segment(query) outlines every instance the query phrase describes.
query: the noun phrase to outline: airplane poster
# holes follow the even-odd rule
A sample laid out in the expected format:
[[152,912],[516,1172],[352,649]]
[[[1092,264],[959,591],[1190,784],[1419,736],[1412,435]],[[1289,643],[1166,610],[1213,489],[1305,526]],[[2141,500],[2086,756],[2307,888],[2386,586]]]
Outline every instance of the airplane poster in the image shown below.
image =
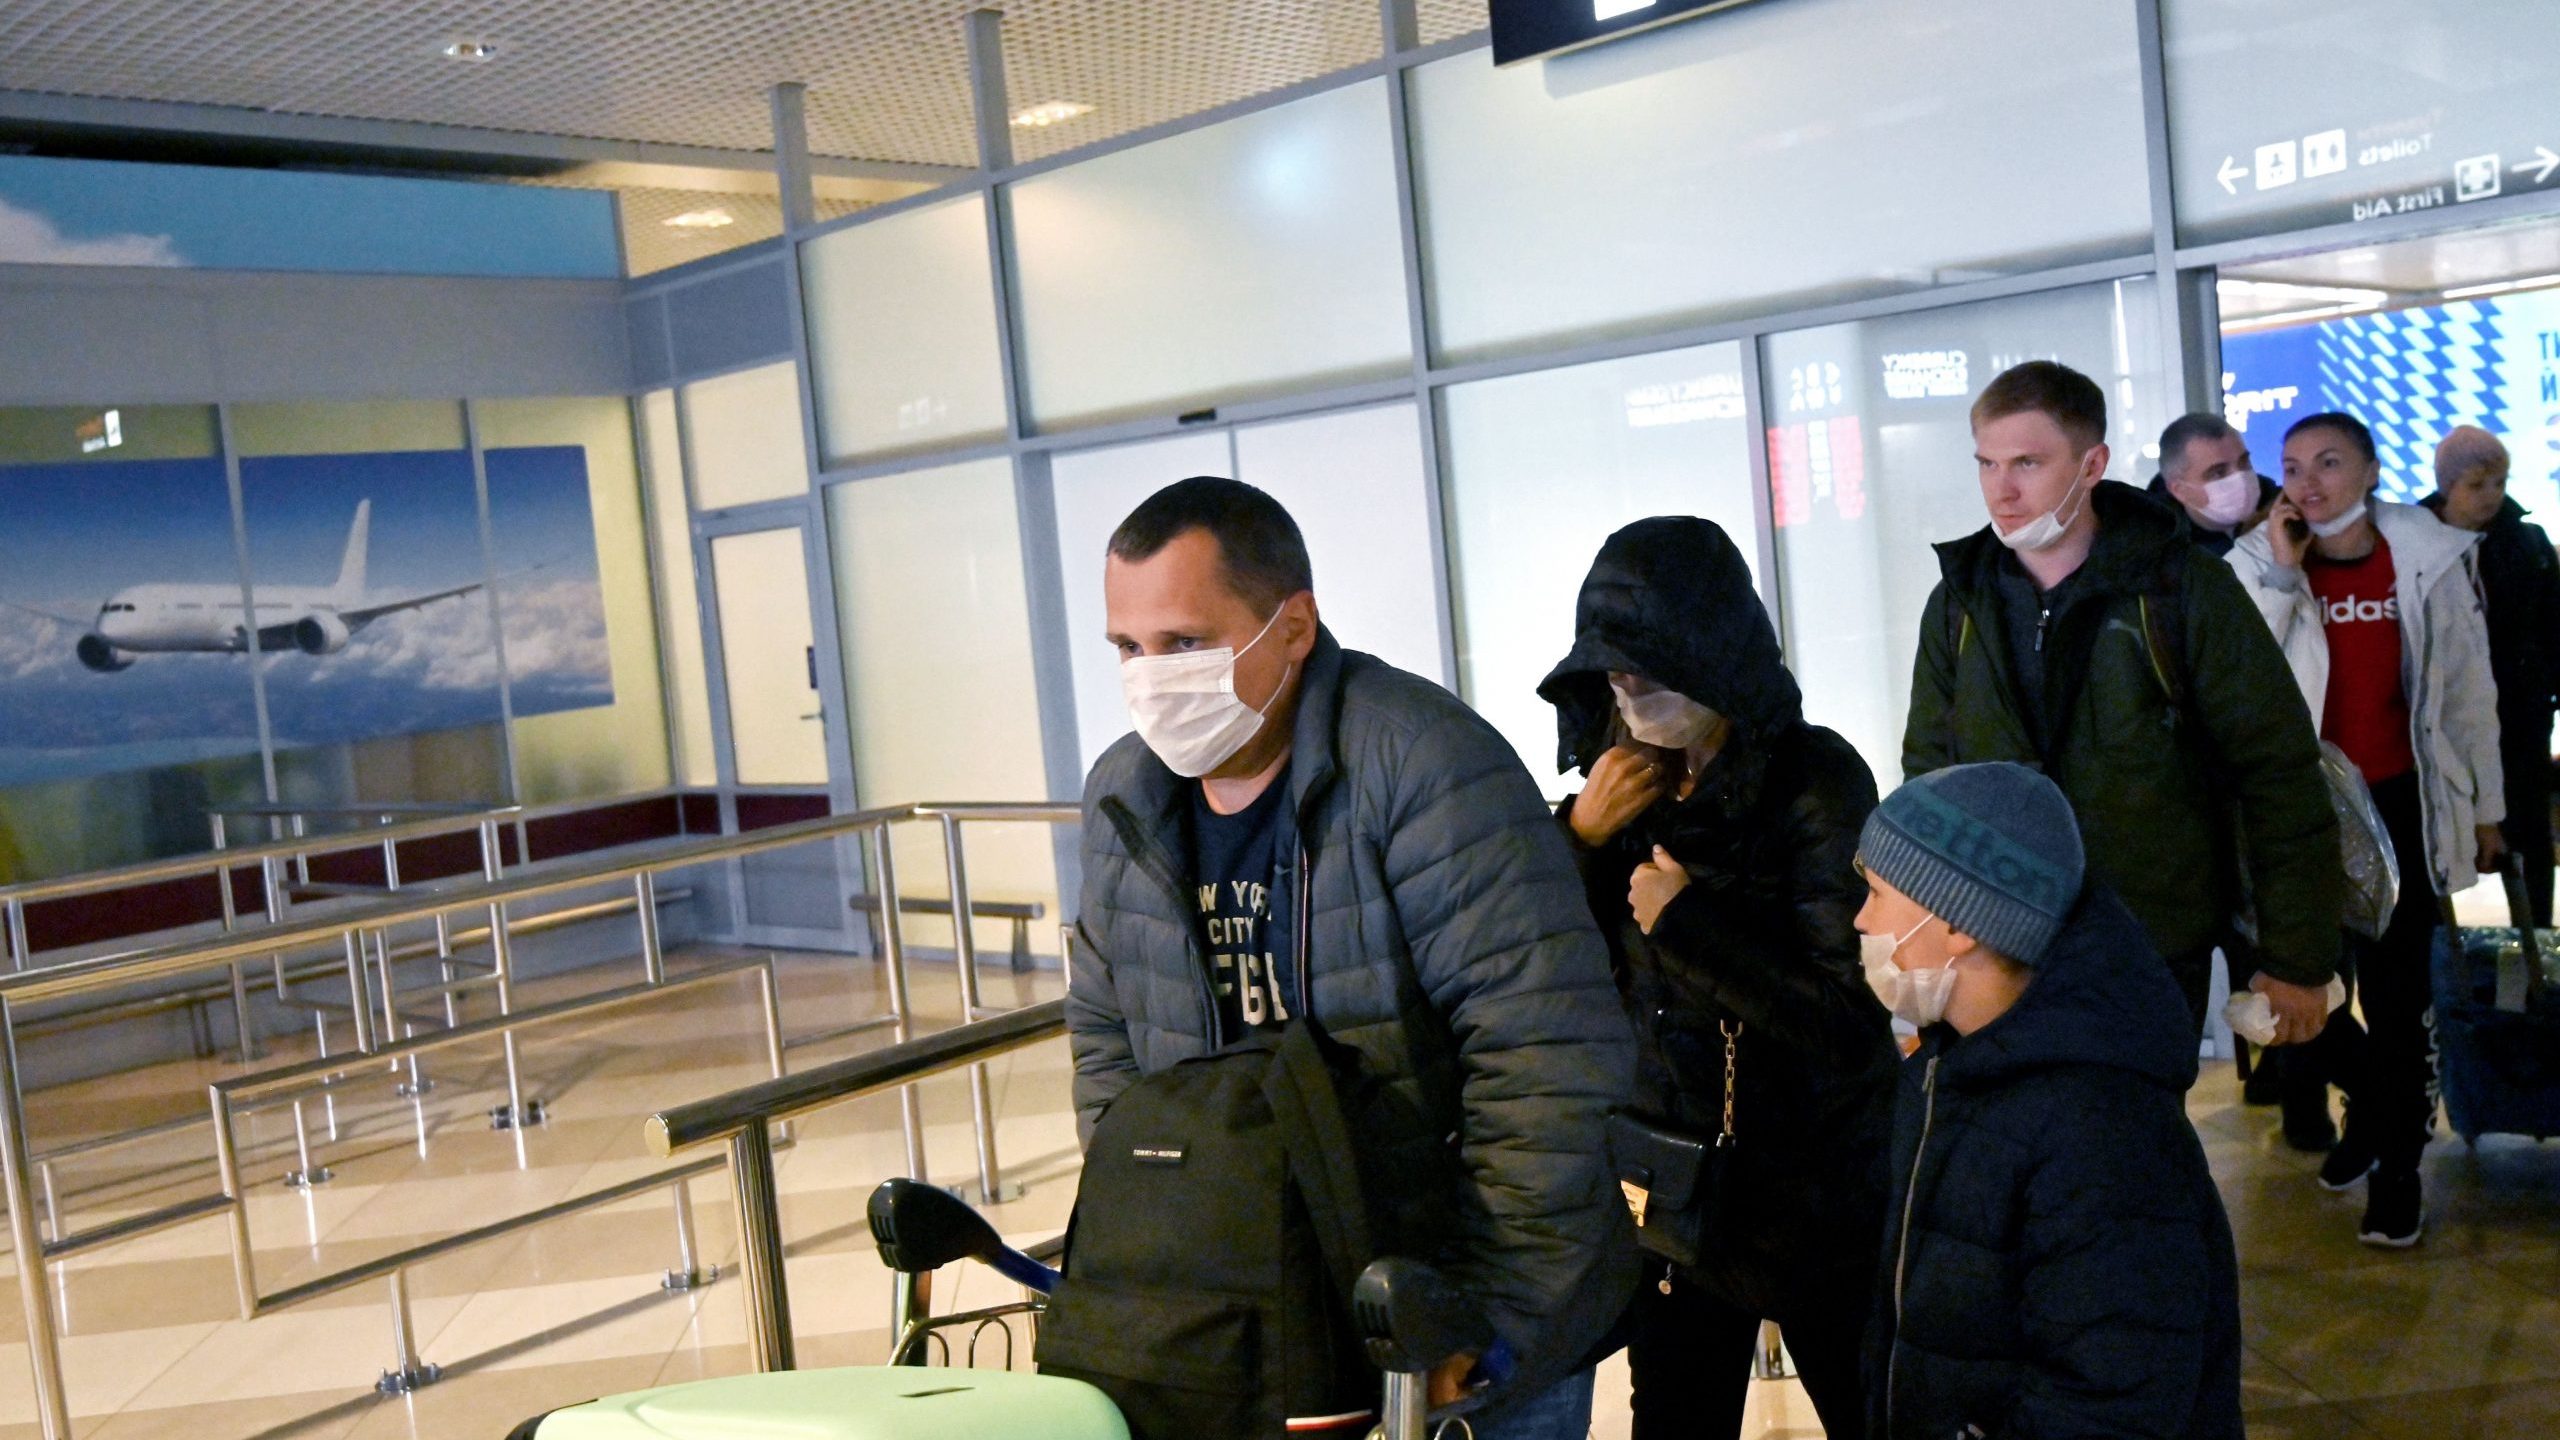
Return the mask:
[[488,452],[491,540],[485,552],[468,454],[458,451],[248,458],[240,466],[255,611],[243,606],[226,484],[219,460],[76,463],[0,470],[0,525],[13,559],[0,570],[0,599],[12,612],[0,628],[0,787],[254,753],[258,745],[248,657],[253,631],[278,750],[490,724],[500,719],[498,650],[490,614],[493,577],[514,707],[519,716],[611,703],[612,688],[583,449],[543,447]]

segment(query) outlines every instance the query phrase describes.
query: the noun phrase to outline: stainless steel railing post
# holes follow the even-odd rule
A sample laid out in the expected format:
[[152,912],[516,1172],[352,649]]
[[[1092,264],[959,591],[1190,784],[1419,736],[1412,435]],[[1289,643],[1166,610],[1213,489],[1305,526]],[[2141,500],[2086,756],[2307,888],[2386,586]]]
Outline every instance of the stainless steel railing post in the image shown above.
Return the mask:
[[[249,1221],[233,1126],[233,1111],[229,1095],[218,1083],[208,1087],[219,1183],[223,1196],[230,1202],[227,1213],[238,1308],[243,1322],[257,1314],[257,1292]],[[300,1111],[298,1101],[295,1108],[298,1130]]]
[[[241,1064],[254,1063],[260,1056],[249,1006],[244,962],[235,959],[228,967],[232,1003],[234,1011],[238,1058]],[[230,866],[223,864],[214,869],[214,877],[218,893],[221,928],[226,935],[237,930],[238,916]],[[218,814],[211,817],[213,848],[218,852],[226,848],[226,830],[223,817]]]
[[[899,1042],[911,1038],[909,996],[900,918],[900,907],[888,825],[885,821],[873,828],[873,848],[879,885],[879,934],[894,1035]],[[921,1180],[927,1178],[920,1096],[915,1084],[900,1087],[900,1107],[908,1176]]]
[[314,1162],[303,1100],[297,1098],[290,1105],[297,1156],[297,1167],[282,1178],[288,1186],[299,1189],[325,1183],[333,1177],[333,1171]]
[[[496,1005],[501,1017],[512,1013],[512,951],[505,901],[493,899],[487,908]],[[538,1104],[529,1108],[523,1092],[519,1044],[511,1027],[501,1037],[507,1092],[506,1110],[492,1115],[493,1128],[521,1128],[539,1120]],[[483,821],[480,830],[484,878],[494,883],[501,878],[502,854],[497,820]]]
[[453,1028],[461,1024],[458,992],[451,988],[458,974],[452,959],[452,940],[449,914],[439,911],[433,918],[435,952],[437,957],[440,980],[445,987],[442,998],[447,1028]]
[[666,975],[656,900],[655,873],[643,870],[634,878],[634,888],[637,907],[636,912],[645,980],[652,984],[662,983]]
[[6,901],[6,930],[9,962],[12,970],[24,971],[31,962],[25,919],[24,902],[15,896]]
[[365,965],[364,948],[361,931],[351,928],[343,932],[343,946],[347,978],[350,990],[350,1011],[356,1051],[360,1054],[372,1052],[377,1043],[372,1027],[371,1000]]
[[420,1359],[410,1309],[405,1269],[393,1269],[387,1277],[395,1351],[395,1367],[384,1372],[375,1384],[377,1393],[388,1396],[404,1395],[436,1381],[440,1376],[440,1367]]
[[[4,1189],[22,1305],[26,1341],[33,1376],[37,1417],[44,1440],[71,1440],[72,1433],[49,1279],[50,1268],[36,1222],[37,1202],[30,1185],[30,1163],[14,1041],[0,1044],[0,1189]],[[15,1036],[11,1005],[0,998],[0,1036]]]
[[[982,1017],[980,990],[963,843],[958,818],[946,813],[940,817],[951,906],[955,961],[959,973],[963,1024]],[[1002,1203],[988,1065],[981,1061],[970,1066],[968,1075],[982,1204]]]
[[1380,1432],[1387,1440],[1425,1440],[1427,1411],[1425,1384],[1426,1376],[1416,1373],[1386,1372]]
[[704,1266],[699,1261],[693,1211],[688,1182],[680,1179],[671,1186],[679,1264],[662,1277],[661,1288],[673,1291],[686,1291],[703,1287],[715,1282],[719,1273],[718,1265]]
[[739,1129],[730,1141],[729,1165],[737,1207],[740,1239],[740,1269],[754,1362],[759,1373],[794,1369],[793,1342],[770,1136],[766,1120],[758,1119]]

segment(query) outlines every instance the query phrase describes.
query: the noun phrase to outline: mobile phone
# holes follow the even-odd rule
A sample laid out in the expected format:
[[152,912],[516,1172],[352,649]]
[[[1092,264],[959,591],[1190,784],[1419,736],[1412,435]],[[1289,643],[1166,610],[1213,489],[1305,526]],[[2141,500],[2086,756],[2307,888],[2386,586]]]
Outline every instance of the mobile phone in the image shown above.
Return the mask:
[[2312,533],[2307,521],[2298,516],[2287,516],[2283,523],[2289,537],[2297,544],[2306,544],[2312,539]]

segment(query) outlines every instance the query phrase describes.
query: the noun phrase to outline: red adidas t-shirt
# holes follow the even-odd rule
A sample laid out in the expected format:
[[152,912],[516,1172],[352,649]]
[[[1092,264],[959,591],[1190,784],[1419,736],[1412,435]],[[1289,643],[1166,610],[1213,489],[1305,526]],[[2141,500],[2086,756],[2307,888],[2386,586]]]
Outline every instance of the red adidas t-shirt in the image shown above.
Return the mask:
[[2372,784],[2406,774],[2415,768],[2409,704],[2402,677],[2402,635],[2395,589],[2396,573],[2389,546],[2378,538],[2375,550],[2358,560],[2342,562],[2323,559],[2316,551],[2306,557],[2305,574],[2319,605],[2330,658],[2330,671],[2320,729],[2322,738],[2338,745]]

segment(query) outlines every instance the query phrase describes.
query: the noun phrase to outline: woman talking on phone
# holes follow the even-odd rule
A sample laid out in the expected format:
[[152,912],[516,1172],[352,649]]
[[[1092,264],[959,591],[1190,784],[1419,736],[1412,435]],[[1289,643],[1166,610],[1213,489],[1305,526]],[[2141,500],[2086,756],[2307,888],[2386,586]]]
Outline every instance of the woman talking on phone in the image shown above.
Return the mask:
[[2322,1185],[2341,1191],[2370,1176],[2360,1239],[2400,1249],[2419,1242],[2425,1217],[2418,1163],[2433,1128],[2434,1064],[2429,967],[2440,898],[2465,888],[2499,863],[2504,803],[2494,685],[2474,550],[2479,536],[2447,526],[2422,507],[2372,499],[2381,472],[2367,426],[2346,414],[2321,412],[2295,422],[2283,443],[2284,490],[2264,524],[2241,539],[2228,557],[2278,638],[2323,739],[2333,742],[2361,769],[2398,854],[2400,898],[2381,937],[2349,947],[2369,1034],[2342,1011],[2304,1057],[2347,1093],[2346,1129],[2319,1172]]
[[1852,861],[1877,791],[1861,756],[1835,732],[1809,725],[1747,565],[1720,527],[1696,517],[1658,517],[1633,523],[1606,540],[1578,596],[1574,647],[1539,687],[1558,712],[1561,766],[1589,777],[1561,813],[1640,1042],[1635,1105],[1610,1122],[1610,1158],[1636,1214],[1646,1264],[1629,1321],[1636,1440],[1739,1433],[1758,1322],[1777,1320],[1828,1433],[1854,1436],[1864,1424],[1860,1342],[1876,1284],[1895,1063],[1887,1016],[1863,980],[1855,918],[1866,892]]

